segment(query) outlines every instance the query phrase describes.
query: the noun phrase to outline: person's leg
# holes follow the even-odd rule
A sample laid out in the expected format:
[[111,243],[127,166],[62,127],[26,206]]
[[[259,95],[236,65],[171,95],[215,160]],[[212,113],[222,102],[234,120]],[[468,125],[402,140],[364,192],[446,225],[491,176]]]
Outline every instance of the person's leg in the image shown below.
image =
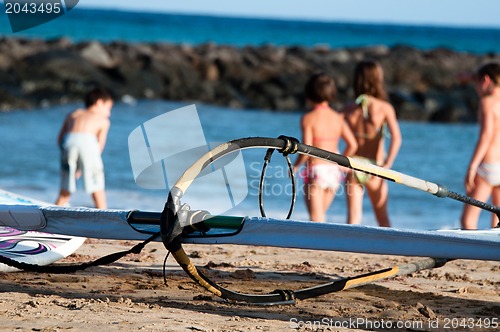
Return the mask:
[[323,175],[321,179],[327,187],[323,189],[323,213],[326,219],[327,212],[334,200],[336,194],[338,190],[342,184],[343,174],[341,170],[338,165],[332,165],[328,164],[326,172]]
[[105,209],[107,208],[107,204],[106,200],[105,191],[103,190],[99,190],[93,193],[92,192],[92,197],[95,203],[95,207],[99,209]]
[[60,192],[55,204],[61,206],[65,206],[69,204],[71,193],[76,190],[76,181],[75,174],[77,170],[78,153],[70,147],[68,148],[64,148],[61,152],[61,178],[60,176],[61,182]]
[[[498,207],[499,205],[500,207],[500,186],[495,186],[497,187],[493,187],[492,194],[492,204]],[[493,228],[497,227],[498,224],[499,226],[499,219],[497,215],[493,213],[492,212],[491,227]]]
[[356,181],[351,173],[347,175],[346,183],[345,185],[346,197],[348,213],[347,224],[360,224],[362,217],[362,207],[364,191],[364,188]]
[[323,191],[318,185],[314,183],[309,184],[309,198],[308,196],[309,204],[309,209],[310,217],[311,221],[323,222],[325,218],[323,208]]
[[315,211],[317,210],[317,190],[316,185],[313,184],[309,182],[304,185],[304,197],[306,205],[310,218],[310,220],[315,221],[312,216],[316,217]]
[[[476,207],[469,204],[464,204],[463,210],[461,218],[461,225],[462,229],[470,230],[471,229],[477,229],[477,224],[481,210],[479,207]],[[492,192],[492,187],[486,180],[479,176],[476,176],[474,181],[475,183],[475,187],[469,194],[471,197],[483,202],[487,201]]]
[[324,219],[326,219],[326,214],[334,199],[335,198],[336,190],[331,189],[329,188],[330,189],[325,189],[321,190],[323,191],[322,195],[323,197],[322,212],[323,210]]
[[321,222],[325,221],[326,211],[333,198],[333,194],[328,192],[330,190],[322,188],[322,186],[329,181],[329,176],[328,169],[324,169],[324,165],[315,165],[310,167],[308,177],[308,182],[306,185],[306,201],[311,221],[316,221]]
[[79,137],[79,162],[78,167],[81,171],[83,178],[85,191],[91,195],[96,208],[101,209],[106,209],[107,205],[105,193],[105,189],[104,166],[102,160],[98,143],[95,137],[88,135],[83,135]]
[[388,189],[387,183],[382,179],[377,177],[373,177],[367,182],[366,187],[370,200],[372,204],[377,221],[380,227],[390,227],[390,222],[389,217],[387,211]]
[[61,189],[58,197],[55,204],[61,206],[65,206],[69,203],[71,194],[70,193],[69,191],[65,189]]

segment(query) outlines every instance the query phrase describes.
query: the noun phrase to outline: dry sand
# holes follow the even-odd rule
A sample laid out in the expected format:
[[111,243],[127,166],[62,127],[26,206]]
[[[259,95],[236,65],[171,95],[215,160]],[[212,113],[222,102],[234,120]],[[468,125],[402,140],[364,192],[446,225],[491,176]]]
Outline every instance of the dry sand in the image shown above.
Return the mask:
[[[167,287],[163,280],[162,266],[166,251],[161,243],[148,244],[141,254],[130,255],[111,265],[91,268],[74,274],[39,274],[23,272],[0,274],[0,303],[1,331],[120,331],[377,331],[393,330],[424,331],[500,331],[500,263],[463,260],[452,261],[440,268],[385,280],[344,291],[300,301],[293,305],[262,306],[225,302],[195,285],[170,258],[167,263]],[[297,289],[329,281],[333,278],[346,277],[414,261],[420,258],[270,248],[223,245],[186,245],[185,248],[197,266],[205,266],[206,273],[230,289],[251,293],[266,293],[278,289]],[[93,240],[89,239],[76,253],[57,263],[66,264],[88,261],[113,252],[130,248],[136,242]]]

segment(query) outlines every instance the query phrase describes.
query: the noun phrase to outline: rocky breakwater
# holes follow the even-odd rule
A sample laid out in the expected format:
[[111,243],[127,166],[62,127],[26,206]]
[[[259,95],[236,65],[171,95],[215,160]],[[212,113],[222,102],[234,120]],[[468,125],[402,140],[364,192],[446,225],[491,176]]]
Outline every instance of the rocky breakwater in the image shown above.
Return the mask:
[[351,86],[352,71],[357,61],[366,58],[374,58],[380,61],[384,67],[388,92],[400,118],[405,120],[450,122],[475,120],[477,97],[471,83],[461,79],[461,73],[473,71],[481,64],[487,61],[500,61],[500,54],[476,55],[441,49],[422,51],[405,46],[387,47],[381,46],[347,49],[331,49],[327,47],[304,48],[267,45],[241,48],[211,44],[191,46],[160,43],[135,43],[113,42],[105,44],[95,41],[75,43],[67,39],[47,40],[1,38],[0,43],[0,110],[37,107],[79,100],[86,91],[96,85],[108,87],[119,97],[196,101],[236,108],[272,109],[278,111],[302,110],[304,106],[303,87],[310,74],[321,69],[335,77],[338,88],[337,107],[343,103],[354,98]]

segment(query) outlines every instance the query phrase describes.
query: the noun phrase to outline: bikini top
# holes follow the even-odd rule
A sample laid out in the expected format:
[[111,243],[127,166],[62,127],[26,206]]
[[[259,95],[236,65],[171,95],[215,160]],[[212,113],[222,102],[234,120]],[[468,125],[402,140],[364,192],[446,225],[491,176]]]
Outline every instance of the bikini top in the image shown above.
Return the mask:
[[[364,133],[354,133],[354,136],[358,138],[369,139],[374,139],[378,137],[381,138],[386,137],[390,137],[390,134],[387,128],[387,124],[384,120],[384,122],[380,128],[378,128],[375,134],[371,136]],[[370,121],[370,116],[368,108],[370,100],[368,94],[361,94],[356,98],[355,103],[361,107],[363,113],[363,117],[364,121]]]

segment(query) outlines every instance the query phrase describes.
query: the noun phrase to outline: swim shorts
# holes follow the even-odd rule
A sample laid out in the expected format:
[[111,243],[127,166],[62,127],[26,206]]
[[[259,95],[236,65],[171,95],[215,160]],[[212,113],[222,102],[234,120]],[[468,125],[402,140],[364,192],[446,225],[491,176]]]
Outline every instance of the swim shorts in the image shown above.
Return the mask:
[[477,174],[486,180],[490,185],[495,187],[500,185],[500,163],[481,163],[478,168],[477,170]]
[[61,188],[73,193],[76,189],[77,172],[81,171],[84,183],[84,188],[87,193],[93,193],[100,190],[104,190],[104,169],[101,155],[101,151],[96,137],[92,135],[84,133],[68,133],[64,138],[61,148]]

